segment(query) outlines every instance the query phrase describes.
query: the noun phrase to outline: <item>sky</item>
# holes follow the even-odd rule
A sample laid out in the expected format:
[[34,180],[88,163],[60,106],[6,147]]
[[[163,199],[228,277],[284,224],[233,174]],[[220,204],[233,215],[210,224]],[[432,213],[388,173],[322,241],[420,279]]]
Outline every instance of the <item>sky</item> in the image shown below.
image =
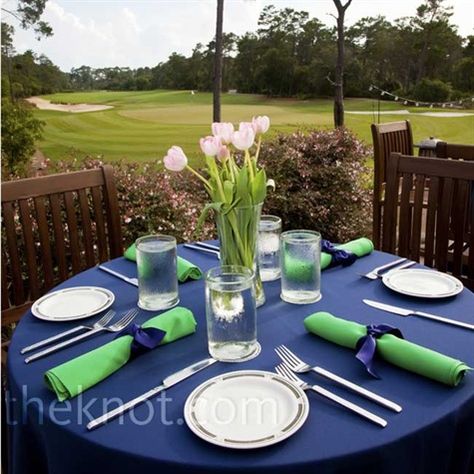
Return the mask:
[[[54,36],[36,41],[33,31],[25,31],[17,27],[14,44],[17,51],[22,52],[28,49],[47,56],[64,71],[83,65],[95,67],[126,66],[134,68],[142,66],[153,66],[166,59],[174,51],[188,56],[197,42],[207,43],[214,37],[216,0],[48,0],[43,18],[53,27]],[[265,5],[272,4],[281,8],[288,7],[307,11],[325,24],[333,25],[335,20],[328,14],[336,12],[332,0],[225,0],[224,17],[224,31],[239,34],[256,30],[259,14]],[[354,0],[346,13],[346,24],[350,25],[365,16],[385,15],[389,20],[414,14],[422,0]],[[446,4],[454,6],[453,23],[457,24],[462,37],[474,33],[474,0],[447,0]],[[2,0],[2,8],[14,7],[16,0]],[[5,14],[5,20],[15,23]]]

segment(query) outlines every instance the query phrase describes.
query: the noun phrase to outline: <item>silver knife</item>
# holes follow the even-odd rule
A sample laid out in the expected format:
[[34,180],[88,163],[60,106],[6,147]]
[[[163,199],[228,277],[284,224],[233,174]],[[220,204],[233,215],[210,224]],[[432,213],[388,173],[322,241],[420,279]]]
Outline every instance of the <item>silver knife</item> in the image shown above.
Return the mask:
[[433,320],[447,324],[458,326],[467,329],[474,330],[474,324],[467,323],[428,313],[399,307],[390,305],[367,299],[363,299],[364,303],[372,307],[385,311],[404,316],[408,316],[413,315]]
[[196,242],[193,244],[200,247],[207,248],[213,250],[220,251],[220,247],[213,244],[209,244],[205,242]]
[[207,358],[191,365],[165,378],[160,386],[155,387],[141,395],[118,407],[93,420],[87,424],[87,429],[92,430],[104,424],[140,404],[150,398],[178,383],[203,369],[208,367],[218,361],[212,358]]
[[138,279],[136,278],[132,278],[128,277],[105,266],[101,265],[98,266],[99,269],[112,275],[130,284],[138,287]]
[[202,252],[211,254],[215,255],[219,260],[220,258],[220,251],[218,250],[207,247],[201,246],[194,244],[184,244],[184,247]]

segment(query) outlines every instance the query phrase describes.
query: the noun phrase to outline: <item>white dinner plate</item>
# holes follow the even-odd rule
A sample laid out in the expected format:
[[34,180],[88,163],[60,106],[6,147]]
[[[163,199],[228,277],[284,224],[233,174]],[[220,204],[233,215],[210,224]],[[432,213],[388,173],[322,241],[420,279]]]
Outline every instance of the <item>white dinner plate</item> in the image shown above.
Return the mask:
[[443,298],[456,295],[463,290],[463,284],[456,278],[448,274],[432,270],[420,269],[404,269],[402,270],[396,270],[386,273],[382,279],[383,283],[389,288],[401,294],[418,297],[429,298]]
[[184,415],[187,425],[196,435],[213,444],[229,448],[242,449],[259,448],[277,443],[293,435],[304,424],[309,412],[309,402],[303,390],[274,373],[249,370],[230,372],[213,378],[200,385],[188,396],[184,409]]
[[85,286],[77,287],[63,289],[46,294],[35,302],[31,309],[33,315],[40,319],[50,321],[58,321],[62,322],[87,318],[96,314],[110,307],[114,301],[115,297],[113,293],[105,288]]

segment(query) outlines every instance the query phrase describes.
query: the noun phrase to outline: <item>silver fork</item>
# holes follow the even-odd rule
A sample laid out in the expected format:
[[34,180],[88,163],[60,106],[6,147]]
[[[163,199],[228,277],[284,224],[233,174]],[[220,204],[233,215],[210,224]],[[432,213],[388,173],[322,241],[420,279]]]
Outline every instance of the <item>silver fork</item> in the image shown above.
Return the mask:
[[275,369],[277,373],[302,389],[306,391],[311,390],[328,399],[329,399],[337,404],[342,406],[364,418],[382,427],[387,426],[387,421],[367,410],[343,398],[338,396],[318,385],[310,385],[298,377],[284,364],[279,364]]
[[377,267],[373,269],[369,272],[365,274],[359,273],[360,276],[373,280],[375,280],[382,277],[382,272],[390,269],[393,270],[398,270],[410,267],[417,263],[413,261],[408,261],[405,257],[400,259],[396,260],[384,265]]
[[399,405],[381,396],[358,385],[331,372],[318,366],[312,367],[301,359],[284,345],[281,345],[274,349],[278,355],[288,368],[297,373],[304,373],[312,371],[346,388],[374,402],[398,413],[402,411],[402,407]]
[[39,352],[25,359],[25,363],[29,363],[57,351],[83,340],[93,335],[103,331],[114,332],[118,332],[125,328],[135,318],[138,313],[138,309],[132,309],[125,313],[125,315],[118,321],[111,326],[99,325],[96,324],[94,328],[90,331],[58,344]]
[[22,349],[19,353],[24,354],[38,348],[42,347],[67,336],[83,330],[93,330],[96,325],[103,326],[107,324],[111,320],[115,314],[115,311],[109,310],[104,316],[97,321],[92,326],[82,325],[78,326],[66,331],[59,333],[54,336],[48,338],[35,343]]

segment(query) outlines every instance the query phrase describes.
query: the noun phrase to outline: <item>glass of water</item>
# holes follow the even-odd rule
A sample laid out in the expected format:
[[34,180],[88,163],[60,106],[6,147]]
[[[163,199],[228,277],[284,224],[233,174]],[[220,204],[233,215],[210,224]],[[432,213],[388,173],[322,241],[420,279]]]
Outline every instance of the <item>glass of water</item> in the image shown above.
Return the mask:
[[321,255],[321,236],[318,232],[307,230],[294,230],[285,232],[281,234],[282,269],[281,280],[281,298],[286,302],[298,304],[307,304],[316,302],[321,299],[320,285],[321,281],[320,259]]
[[259,224],[258,253],[259,261],[259,268],[262,281],[272,281],[280,278],[281,273],[280,264],[280,237],[282,225],[282,221],[279,217],[270,215],[262,215]]
[[206,311],[209,351],[210,355],[219,361],[236,362],[243,359],[247,360],[258,350],[256,320],[256,309],[254,272],[247,267],[235,265],[226,265],[210,269],[206,275]]
[[139,287],[138,285],[139,295],[138,306],[143,309],[149,311],[163,310],[177,305],[179,301],[178,294],[177,263],[177,246],[175,237],[164,235],[147,235],[136,240],[136,250]]

